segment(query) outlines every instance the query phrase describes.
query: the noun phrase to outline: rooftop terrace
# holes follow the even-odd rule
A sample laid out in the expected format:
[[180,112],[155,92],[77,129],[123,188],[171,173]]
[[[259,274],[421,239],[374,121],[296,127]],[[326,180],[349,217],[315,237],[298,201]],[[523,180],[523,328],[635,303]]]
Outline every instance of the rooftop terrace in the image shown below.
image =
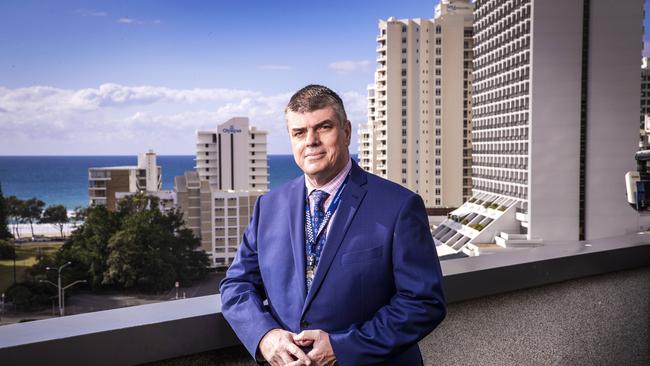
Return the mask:
[[[450,303],[447,319],[435,331],[420,342],[426,365],[470,365],[568,364],[577,365],[609,364],[650,365],[650,235],[636,234],[630,236],[576,243],[556,243],[514,252],[442,261],[444,285]],[[0,360],[9,364],[72,364],[121,365],[154,362],[160,365],[211,364],[218,365],[248,365],[252,363],[220,313],[220,295],[207,296],[84,314],[0,327]]]

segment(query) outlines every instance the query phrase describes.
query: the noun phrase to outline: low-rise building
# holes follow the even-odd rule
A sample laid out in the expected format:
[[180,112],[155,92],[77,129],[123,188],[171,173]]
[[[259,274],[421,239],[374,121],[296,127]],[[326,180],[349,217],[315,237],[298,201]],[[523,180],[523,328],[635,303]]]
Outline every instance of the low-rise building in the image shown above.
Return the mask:
[[[161,192],[162,186],[162,168],[156,164],[156,155],[151,149],[149,151],[138,156],[138,161],[136,166],[92,167],[88,169],[89,189],[89,205],[104,205],[110,210],[115,210],[117,207],[117,201],[124,196],[136,193],[145,193],[153,195],[157,195]],[[173,204],[173,197],[169,196],[170,191],[165,194],[161,194],[159,198],[164,205],[169,206],[171,201]]]

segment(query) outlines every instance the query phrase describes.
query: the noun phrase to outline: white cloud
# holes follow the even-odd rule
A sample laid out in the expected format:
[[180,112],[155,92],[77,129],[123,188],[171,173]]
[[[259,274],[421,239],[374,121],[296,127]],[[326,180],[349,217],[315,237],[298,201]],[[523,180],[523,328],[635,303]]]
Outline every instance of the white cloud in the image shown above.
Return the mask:
[[139,20],[127,17],[122,17],[117,20],[117,22],[122,24],[137,25],[145,25],[152,24],[157,25],[162,23],[162,21],[160,20],[154,20],[150,21],[144,20]]
[[344,92],[341,96],[342,100],[343,99],[347,114],[349,119],[353,125],[353,129],[355,129],[357,124],[367,122],[367,97],[363,94],[359,93],[355,91]]
[[[130,86],[108,83],[95,88],[73,90],[42,86],[12,89],[0,87],[0,154],[132,154],[147,148],[152,148],[162,154],[193,154],[195,145],[195,129],[211,129],[233,117],[244,116],[249,118],[252,125],[269,132],[268,141],[270,153],[290,153],[284,118],[284,109],[292,92],[269,94],[254,91],[230,89],[179,89],[151,86]],[[353,90],[341,94],[354,130],[358,124],[366,121],[366,96]],[[356,137],[353,137],[351,151],[356,153]]]
[[367,72],[371,70],[371,62],[366,60],[354,61],[347,60],[345,61],[339,61],[331,63],[328,66],[329,69],[337,73],[341,74],[345,74],[359,72]]
[[260,65],[259,68],[259,69],[263,70],[278,71],[284,71],[289,70],[292,68],[290,66],[286,65],[281,65],[268,64],[264,65]]

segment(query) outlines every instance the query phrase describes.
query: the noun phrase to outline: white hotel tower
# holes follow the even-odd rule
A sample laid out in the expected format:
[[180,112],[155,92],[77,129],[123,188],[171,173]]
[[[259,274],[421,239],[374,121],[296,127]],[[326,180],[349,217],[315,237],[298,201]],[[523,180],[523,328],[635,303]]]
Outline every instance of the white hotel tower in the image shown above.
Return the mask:
[[269,190],[269,177],[267,155],[267,132],[249,126],[249,118],[237,117],[218,125],[215,130],[197,131],[196,158],[196,171],[175,177],[175,188],[177,199],[186,220],[186,225],[194,231],[196,236],[200,236],[202,248],[210,255],[213,266],[228,266],[234,257],[244,232],[248,224],[257,198]]
[[625,171],[635,170],[634,154],[638,147],[639,68],[642,40],[643,0],[477,0],[474,4],[474,39],[472,165],[473,197],[433,231],[439,253],[450,249],[478,255],[485,243],[509,246],[568,240],[586,240],[627,234],[638,230],[638,214],[627,205],[623,192]]
[[366,170],[405,186],[421,195],[427,207],[459,207],[471,194],[471,147],[470,143],[471,123],[472,3],[468,0],[443,0],[436,8],[435,19],[390,19],[379,22],[377,67],[374,85],[369,86],[368,97],[368,123],[360,127],[359,156],[360,166]]

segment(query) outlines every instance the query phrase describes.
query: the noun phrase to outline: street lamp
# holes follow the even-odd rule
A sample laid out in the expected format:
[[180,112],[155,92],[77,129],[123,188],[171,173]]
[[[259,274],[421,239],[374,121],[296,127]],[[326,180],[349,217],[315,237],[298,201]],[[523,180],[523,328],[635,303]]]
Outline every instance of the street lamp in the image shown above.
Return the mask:
[[[64,291],[68,288],[73,286],[78,283],[87,283],[87,280],[78,280],[62,288],[61,281],[61,273],[64,268],[72,264],[71,262],[67,262],[58,268],[58,284],[54,284],[54,283],[48,280],[41,280],[38,282],[44,283],[48,283],[56,287],[58,294],[59,310],[60,316],[64,316]],[[55,270],[55,268],[47,267],[46,266],[46,270]]]
[[64,294],[65,290],[79,283],[87,283],[87,281],[85,280],[78,280],[74,282],[73,283],[66,286],[61,289],[62,299],[62,306],[61,315],[65,315],[65,299]]

